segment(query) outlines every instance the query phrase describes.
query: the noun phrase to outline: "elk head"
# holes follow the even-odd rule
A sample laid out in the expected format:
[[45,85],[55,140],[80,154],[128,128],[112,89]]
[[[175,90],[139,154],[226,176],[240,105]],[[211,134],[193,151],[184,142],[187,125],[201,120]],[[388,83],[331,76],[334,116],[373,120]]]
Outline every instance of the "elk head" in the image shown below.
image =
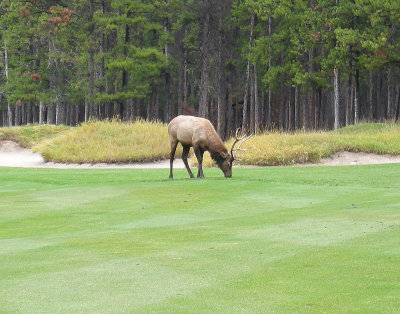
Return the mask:
[[[230,154],[228,153],[221,153],[224,155],[221,155],[222,159],[221,160],[218,164],[219,167],[227,178],[230,178],[232,175],[232,166],[235,159],[237,159],[236,156],[237,151],[244,151],[248,150],[246,149],[241,148],[242,144],[246,141],[251,137],[252,137],[252,134],[239,137],[238,136],[240,129],[237,129],[235,135],[235,140],[231,148]],[[234,148],[237,143],[239,143],[238,147]]]

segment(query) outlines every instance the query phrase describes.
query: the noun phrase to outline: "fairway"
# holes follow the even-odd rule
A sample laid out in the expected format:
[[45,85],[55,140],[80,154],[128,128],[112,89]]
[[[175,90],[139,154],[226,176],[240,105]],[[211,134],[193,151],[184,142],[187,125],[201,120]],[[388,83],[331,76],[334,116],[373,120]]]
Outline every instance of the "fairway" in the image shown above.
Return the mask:
[[168,181],[168,170],[73,170],[0,168],[0,312],[90,313],[117,312],[152,313],[212,313],[369,312],[398,312],[400,308],[400,165],[321,167],[235,168],[231,179],[225,179],[219,169],[205,169],[205,180],[189,179],[185,170],[174,170],[174,181]]

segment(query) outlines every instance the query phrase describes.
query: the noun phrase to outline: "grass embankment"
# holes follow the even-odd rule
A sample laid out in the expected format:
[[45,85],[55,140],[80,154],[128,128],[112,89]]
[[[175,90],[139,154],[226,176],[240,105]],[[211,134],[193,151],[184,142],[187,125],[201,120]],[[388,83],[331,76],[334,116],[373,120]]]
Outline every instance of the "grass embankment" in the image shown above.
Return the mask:
[[400,218],[399,213],[400,165],[378,165],[380,166],[235,169],[233,179],[224,179],[218,169],[209,169],[206,180],[189,180],[185,169],[176,169],[174,182],[168,181],[168,170],[77,170],[0,168],[0,308],[2,312],[19,313],[108,313],[123,312],[146,313],[315,313],[395,313],[400,307]]
[[[150,161],[169,158],[170,148],[166,124],[137,121],[133,123],[126,123],[115,121],[93,121],[76,128],[72,128],[49,126],[30,126],[15,128],[6,128],[0,129],[0,139],[10,139],[18,141],[22,146],[31,147],[36,151],[40,152],[46,161],[73,163],[114,163]],[[328,132],[304,132],[288,133],[270,132],[255,136],[248,140],[243,146],[247,151],[238,153],[238,164],[268,166],[288,165],[297,163],[316,162],[337,152],[342,151],[365,152],[383,154],[400,154],[400,124],[369,124],[365,123]],[[214,165],[206,151],[204,165],[209,166]],[[181,146],[178,145],[177,157],[181,155]],[[231,138],[226,144],[229,149],[233,141]],[[192,156],[191,163],[196,165],[196,159]]]
[[84,124],[78,128],[74,128],[60,136],[44,142],[33,148],[40,153],[46,161],[73,163],[116,163],[153,161],[168,158],[170,153],[170,144],[166,125],[162,123],[148,122],[142,120],[138,120],[132,123],[125,123],[117,121],[95,121]]
[[[285,133],[274,132],[266,133],[253,137],[242,145],[247,151],[238,153],[238,164],[247,165],[274,166],[311,162],[318,162],[323,158],[327,158],[340,151],[362,152],[382,154],[400,154],[400,124],[375,124],[363,123],[334,131],[324,132],[307,132]],[[214,165],[208,153],[205,158],[205,165],[210,166]],[[233,142],[232,139],[227,142],[227,147],[230,148]],[[195,158],[192,158],[192,162],[195,163]]]
[[53,138],[62,134],[70,129],[70,127],[63,126],[45,125],[24,125],[26,126],[0,128],[0,141],[7,140],[14,141],[18,143],[23,147],[31,148],[36,145],[46,140]]

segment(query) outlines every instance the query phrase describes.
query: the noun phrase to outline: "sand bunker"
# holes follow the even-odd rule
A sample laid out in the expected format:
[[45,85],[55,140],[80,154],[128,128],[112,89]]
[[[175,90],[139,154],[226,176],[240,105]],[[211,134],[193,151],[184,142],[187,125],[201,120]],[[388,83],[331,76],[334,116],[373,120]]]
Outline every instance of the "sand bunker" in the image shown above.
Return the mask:
[[[13,141],[0,141],[0,167],[12,167],[35,168],[49,168],[72,169],[94,169],[98,168],[105,169],[131,169],[150,168],[169,168],[169,160],[165,160],[153,162],[136,163],[126,164],[108,164],[104,163],[90,164],[67,164],[61,163],[45,162],[40,154],[31,152],[30,149],[23,148]],[[176,159],[174,162],[174,168],[184,168],[184,165],[181,159]]]
[[[101,163],[90,165],[92,164],[67,164],[61,163],[45,162],[40,154],[31,152],[30,149],[23,148],[13,141],[0,141],[0,167],[12,167],[35,168],[49,168],[72,169],[158,169],[169,168],[169,160],[165,160],[154,162],[123,164],[111,164]],[[382,164],[391,163],[400,163],[400,156],[384,155],[361,153],[341,152],[335,154],[332,158],[323,159],[319,164],[302,164],[297,166],[324,165],[329,166],[352,165]],[[174,162],[174,168],[184,168],[184,165],[181,159],[176,159]]]

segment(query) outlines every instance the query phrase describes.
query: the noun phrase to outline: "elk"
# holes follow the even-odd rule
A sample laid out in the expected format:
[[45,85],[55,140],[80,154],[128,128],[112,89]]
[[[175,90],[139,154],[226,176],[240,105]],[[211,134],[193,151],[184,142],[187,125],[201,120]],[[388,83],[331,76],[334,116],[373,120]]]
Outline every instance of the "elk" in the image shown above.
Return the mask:
[[[252,136],[244,135],[238,139],[239,128],[236,132],[234,142],[229,153],[209,120],[203,118],[181,115],[176,117],[169,123],[168,130],[171,147],[170,158],[170,174],[169,179],[173,179],[173,163],[178,142],[183,146],[182,159],[186,168],[190,178],[195,178],[188,164],[187,158],[188,158],[190,147],[193,147],[194,152],[198,162],[198,169],[197,178],[204,178],[202,164],[204,151],[209,151],[211,157],[217,164],[224,174],[226,178],[232,177],[232,164],[236,157],[236,152],[242,150],[241,145]],[[235,150],[234,147],[240,141],[239,145]]]

